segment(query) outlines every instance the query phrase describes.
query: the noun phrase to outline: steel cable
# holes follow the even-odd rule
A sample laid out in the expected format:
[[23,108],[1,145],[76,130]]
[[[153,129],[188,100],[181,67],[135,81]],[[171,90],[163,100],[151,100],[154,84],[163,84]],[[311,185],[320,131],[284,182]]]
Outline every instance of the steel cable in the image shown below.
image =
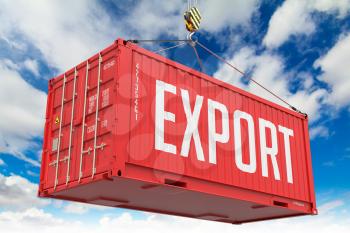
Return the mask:
[[[180,39],[176,40],[128,40],[126,41],[134,43],[153,42],[158,43],[179,42],[184,42],[177,45],[167,48],[163,49],[153,52],[157,53],[175,48],[176,48],[187,43],[194,43],[194,45],[189,44],[193,47],[193,48],[199,63],[202,70],[202,72],[204,72],[204,68],[197,51],[195,47],[196,43],[197,44],[202,48],[215,57],[219,60],[223,62],[230,67],[238,72],[243,76],[246,76],[246,73],[236,67],[229,62],[225,59],[214,52],[205,46],[197,40],[187,39]],[[305,116],[307,116],[307,114],[301,111],[286,101],[286,100],[279,96],[275,93],[267,88],[251,77],[247,77],[247,78],[267,92],[288,106],[293,110]]]
[[[295,107],[290,104],[284,99],[273,92],[261,84],[257,81],[252,78],[253,77],[248,77],[248,79],[272,95],[284,103],[288,106],[293,110],[306,116],[307,116],[307,114],[302,112]],[[242,71],[233,65],[225,59],[214,52],[199,42],[197,40],[196,43],[197,44],[209,53],[229,66],[241,74],[241,75],[246,76],[246,74]]]
[[183,42],[181,43],[180,43],[176,45],[162,49],[155,51],[152,52],[158,53],[172,49],[179,47],[185,44],[187,44],[187,42]]
[[139,43],[149,43],[147,42],[156,43],[161,43],[178,42],[189,42],[192,40],[186,39],[181,39],[165,40],[156,40],[148,39],[144,40],[130,39],[131,40],[127,40],[127,42],[131,42],[136,44]]
[[200,68],[203,73],[205,73],[204,67],[202,62],[200,58],[197,50],[194,44],[194,46],[191,45],[191,46],[193,49],[197,58]]

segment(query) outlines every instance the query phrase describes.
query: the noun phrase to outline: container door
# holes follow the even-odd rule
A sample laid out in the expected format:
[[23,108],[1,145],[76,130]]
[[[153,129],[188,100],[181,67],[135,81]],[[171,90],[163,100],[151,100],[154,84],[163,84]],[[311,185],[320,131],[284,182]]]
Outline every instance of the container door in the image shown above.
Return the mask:
[[115,106],[116,99],[115,94],[116,80],[116,55],[115,51],[111,51],[111,52],[101,56],[90,64],[88,74],[87,83],[88,87],[86,91],[86,95],[81,119],[82,123],[85,127],[81,128],[78,143],[79,141],[78,157],[76,162],[78,171],[77,175],[79,180],[88,177],[94,178],[95,175],[105,172],[111,168],[111,160],[114,156],[114,146],[113,141],[115,138],[116,111]]
[[116,97],[115,99],[116,54],[116,50],[109,50],[104,55],[100,55],[84,65],[69,72],[55,80],[53,90],[53,101],[50,120],[50,135],[48,159],[44,189],[55,187],[62,185],[67,185],[72,181],[80,180],[87,177],[93,178],[98,174],[105,172],[111,168],[111,161],[113,154],[113,143],[115,132],[115,115],[116,111],[115,106]]
[[63,75],[55,80],[53,90],[53,108],[50,120],[51,128],[51,141],[49,141],[49,159],[48,163],[46,184],[47,188],[53,187],[70,181],[70,170],[72,159],[72,155],[75,148],[74,138],[75,134],[74,129],[74,120],[76,116],[77,95],[76,95],[78,79],[78,70],[73,71]]

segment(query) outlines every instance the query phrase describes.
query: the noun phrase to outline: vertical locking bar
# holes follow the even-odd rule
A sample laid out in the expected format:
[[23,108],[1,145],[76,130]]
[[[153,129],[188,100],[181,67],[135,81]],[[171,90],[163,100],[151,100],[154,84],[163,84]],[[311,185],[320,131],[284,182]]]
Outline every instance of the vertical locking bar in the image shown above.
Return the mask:
[[59,129],[58,142],[57,152],[56,163],[55,161],[56,165],[55,177],[54,186],[54,190],[55,190],[58,183],[58,176],[59,162],[60,152],[60,148],[62,133],[62,126],[63,118],[62,120],[64,106],[65,96],[66,74],[65,76],[65,73],[63,77],[62,92],[61,106],[60,117]]
[[82,130],[81,143],[80,158],[79,173],[79,177],[78,181],[79,183],[82,177],[82,167],[83,159],[82,161],[83,156],[84,142],[85,126],[86,114],[86,103],[88,87],[88,79],[89,67],[89,63],[87,60],[86,65],[86,69],[84,95],[84,100],[83,111],[82,116],[83,114],[82,125]]
[[92,174],[91,178],[93,179],[96,172],[96,154],[97,134],[98,122],[99,104],[100,85],[101,81],[101,69],[102,57],[100,53],[99,54],[99,62],[98,71],[97,88],[96,101],[95,120],[95,125],[94,140],[93,157],[93,161],[92,166],[93,164],[92,170]]
[[75,66],[74,77],[73,85],[72,102],[71,113],[70,130],[69,144],[68,151],[68,155],[66,179],[66,184],[67,186],[69,181],[70,175],[69,177],[70,169],[71,149],[72,145],[73,124],[74,114],[75,104],[76,90],[77,69]]

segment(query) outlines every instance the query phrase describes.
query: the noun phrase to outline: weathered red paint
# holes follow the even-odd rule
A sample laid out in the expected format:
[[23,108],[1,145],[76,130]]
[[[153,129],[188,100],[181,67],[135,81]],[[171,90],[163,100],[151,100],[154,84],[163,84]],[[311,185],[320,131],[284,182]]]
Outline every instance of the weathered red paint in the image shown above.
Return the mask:
[[[101,61],[98,54],[50,81],[48,97],[39,192],[39,196],[134,209],[233,223],[240,223],[317,213],[313,183],[307,121],[306,117],[151,52],[119,39],[114,44],[100,52]],[[276,159],[273,166],[273,156],[263,152],[272,153],[273,149],[262,150],[264,146],[269,148],[275,145]],[[98,91],[98,113],[95,105]],[[290,146],[290,164],[288,157],[288,142]],[[260,135],[266,135],[266,144]],[[189,134],[184,138],[187,125]],[[64,88],[64,94],[62,111],[62,92]],[[86,77],[88,81],[85,95]],[[98,130],[95,137],[95,124]],[[98,86],[98,76],[101,80]]]

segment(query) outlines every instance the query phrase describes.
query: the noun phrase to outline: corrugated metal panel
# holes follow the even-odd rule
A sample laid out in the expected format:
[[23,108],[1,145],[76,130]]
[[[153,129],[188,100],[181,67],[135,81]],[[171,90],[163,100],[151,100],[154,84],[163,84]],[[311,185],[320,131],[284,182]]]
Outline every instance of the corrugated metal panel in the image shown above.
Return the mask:
[[[259,102],[257,98],[243,94],[224,86],[218,85],[207,77],[200,77],[190,72],[182,70],[136,51],[133,54],[133,67],[139,66],[138,81],[135,74],[132,78],[133,86],[137,85],[139,89],[139,97],[133,99],[132,103],[137,99],[138,105],[138,119],[132,118],[138,126],[131,132],[130,153],[129,162],[166,171],[173,172],[181,176],[185,175],[250,189],[305,201],[311,201],[307,182],[309,175],[305,158],[308,156],[305,149],[303,121],[307,121],[300,117],[296,117],[280,108]],[[258,121],[259,117],[272,122],[276,126],[280,125],[293,130],[294,134],[290,141],[293,175],[293,184],[287,183],[286,170],[285,147],[283,143],[284,139],[283,134],[277,131],[278,151],[277,161],[281,180],[274,179],[272,163],[268,160],[269,179],[262,176],[259,142],[259,128]],[[254,123],[256,145],[257,171],[252,174],[240,171],[235,165],[234,157],[235,155],[233,137],[233,112],[238,109],[248,113],[254,118]],[[164,98],[167,111],[174,113],[176,117],[176,123],[166,122],[165,129],[165,141],[175,145],[177,149],[176,155],[160,151],[154,150],[154,133],[155,92],[156,80],[161,80],[177,87],[176,95],[170,94]],[[217,164],[209,164],[208,159],[207,107],[206,102],[208,98],[224,104],[228,109],[230,121],[230,138],[228,142],[223,144],[218,143],[217,150]],[[194,141],[191,139],[189,158],[180,156],[180,149],[186,126],[186,119],[181,98],[180,88],[189,91],[191,108],[194,107],[196,95],[204,96],[203,106],[200,113],[200,124],[198,128],[204,152],[205,162],[198,161]],[[247,126],[242,122],[243,160],[249,164],[249,156]],[[271,137],[267,136],[267,145],[271,145]]]
[[[74,68],[51,80],[49,84],[39,195],[47,197],[157,212],[233,223],[237,223],[316,213],[307,122],[303,116],[153,53],[119,39],[112,45]],[[261,155],[259,117],[272,123],[276,129],[278,154],[276,158],[280,180],[274,178],[271,156],[267,156],[268,177],[263,176]],[[249,144],[255,139],[256,170],[251,173],[243,171],[237,163],[237,154],[234,137],[238,135],[234,128],[239,124],[234,119],[235,110],[245,112],[247,117],[252,119],[251,127],[244,119],[240,120],[242,149],[242,163],[247,165],[251,164]],[[294,183],[288,182],[285,136],[278,127],[279,125],[292,130],[294,135],[290,137],[291,164]],[[198,136],[183,140],[189,119],[194,119],[194,129],[198,129]],[[215,101],[228,111],[227,125],[220,110],[210,111],[209,101]],[[213,143],[208,139],[214,134],[209,132],[209,125],[214,123],[213,132],[219,135],[228,132],[228,137]],[[164,135],[164,142],[169,144],[165,149],[157,148],[155,143],[157,132]],[[272,146],[271,130],[266,129],[262,132],[266,137],[266,146]],[[161,114],[155,112],[160,109],[168,112],[168,119],[157,120]],[[169,85],[169,90],[157,93],[157,81],[160,86]],[[209,145],[216,148],[216,156],[209,158]],[[249,127],[255,131],[251,135],[253,139],[249,140]],[[164,132],[159,130],[161,120],[164,124]],[[198,107],[198,112],[194,113],[196,103]],[[173,152],[170,143],[177,148]],[[158,102],[164,100],[164,106]]]

